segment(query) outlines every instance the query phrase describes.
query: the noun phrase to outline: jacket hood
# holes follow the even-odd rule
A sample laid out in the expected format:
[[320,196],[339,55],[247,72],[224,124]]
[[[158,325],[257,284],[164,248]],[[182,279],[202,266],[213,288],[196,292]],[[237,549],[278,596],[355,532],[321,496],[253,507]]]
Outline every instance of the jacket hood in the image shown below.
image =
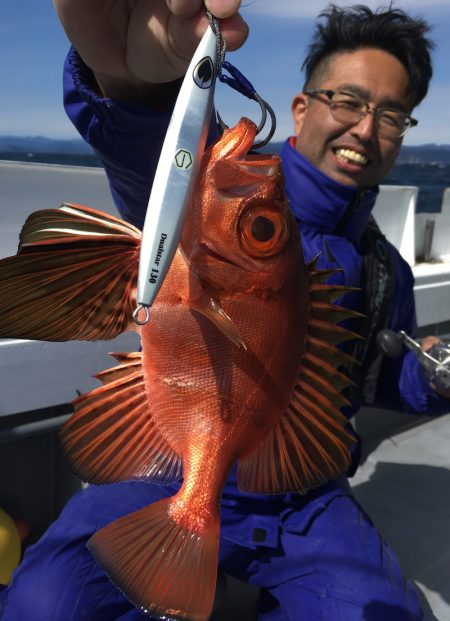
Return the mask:
[[342,184],[330,178],[314,166],[301,154],[293,146],[293,137],[285,142],[280,152],[282,167],[286,182],[286,191],[292,211],[302,226],[310,226],[319,232],[325,234],[339,233],[353,242],[359,242],[366,225],[379,191],[378,186],[365,190],[359,190],[353,187]]

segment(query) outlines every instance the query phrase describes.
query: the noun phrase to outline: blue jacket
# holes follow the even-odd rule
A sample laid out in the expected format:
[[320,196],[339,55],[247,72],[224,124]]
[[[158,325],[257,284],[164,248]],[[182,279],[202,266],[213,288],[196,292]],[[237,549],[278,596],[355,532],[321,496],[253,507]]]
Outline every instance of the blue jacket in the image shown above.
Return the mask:
[[[64,100],[66,112],[83,138],[91,145],[104,166],[118,211],[124,219],[142,228],[151,185],[165,133],[171,116],[171,110],[162,113],[100,97],[96,92],[92,74],[73,48],[67,58],[64,71]],[[361,287],[363,260],[359,243],[378,192],[378,187],[361,192],[350,186],[343,185],[329,178],[311,164],[287,141],[280,152],[290,206],[299,224],[306,261],[320,253],[319,267],[343,268],[331,280],[352,287]],[[414,356],[408,353],[397,360],[384,359],[381,369],[376,400],[376,405],[432,415],[448,411],[449,403],[434,392]],[[412,271],[393,246],[389,245],[392,265],[396,276],[396,285],[390,308],[388,327],[396,331],[402,330],[414,336],[416,330],[416,322]],[[355,293],[346,295],[339,303],[359,310],[359,295]],[[353,212],[340,234],[333,233],[351,203],[355,203]],[[359,408],[355,403],[350,415]]]

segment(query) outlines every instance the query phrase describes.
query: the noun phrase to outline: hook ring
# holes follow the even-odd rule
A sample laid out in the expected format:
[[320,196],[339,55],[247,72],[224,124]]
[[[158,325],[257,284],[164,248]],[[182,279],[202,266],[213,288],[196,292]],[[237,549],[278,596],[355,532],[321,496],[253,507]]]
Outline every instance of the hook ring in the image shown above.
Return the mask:
[[[135,323],[140,326],[144,325],[149,322],[150,316],[149,307],[144,305],[140,304],[134,311],[132,316]],[[141,310],[145,310],[145,316],[143,320],[139,319],[139,314]]]

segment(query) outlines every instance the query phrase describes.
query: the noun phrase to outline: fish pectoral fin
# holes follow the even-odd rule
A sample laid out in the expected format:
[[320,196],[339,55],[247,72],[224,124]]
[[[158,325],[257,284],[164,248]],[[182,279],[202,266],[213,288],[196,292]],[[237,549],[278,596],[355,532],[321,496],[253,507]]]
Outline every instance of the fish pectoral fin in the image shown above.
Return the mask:
[[209,524],[191,531],[176,522],[170,515],[171,498],[166,498],[118,519],[95,533],[87,545],[90,551],[112,581],[136,607],[142,609],[153,618],[204,621],[209,619],[213,607],[217,570],[220,526],[219,515]]
[[[238,484],[241,490],[257,493],[278,493],[294,491],[305,493],[311,489],[343,475],[349,468],[351,461],[350,449],[357,439],[348,429],[348,420],[340,410],[349,403],[341,392],[352,383],[346,375],[338,370],[340,366],[355,363],[354,359],[336,347],[338,343],[358,336],[335,322],[357,314],[334,305],[332,301],[336,295],[336,287],[320,283],[325,270],[316,270],[312,264],[310,274],[310,300],[305,347],[301,360],[297,380],[287,408],[274,428],[253,451],[240,460],[238,470]],[[339,293],[344,293],[350,289],[342,288]]]
[[245,350],[247,350],[247,346],[234,323],[227,313],[223,309],[217,301],[205,293],[199,300],[189,300],[187,303],[190,308],[200,313],[210,320],[227,338],[239,347],[241,347]]
[[21,231],[18,255],[0,260],[0,337],[34,339],[52,341],[81,340],[109,340],[130,328],[134,308],[140,240],[140,232],[133,226],[102,212],[83,206],[64,204],[60,208],[38,211],[30,215]]
[[63,449],[78,476],[85,481],[100,484],[137,478],[159,483],[171,483],[180,479],[182,467],[181,458],[174,452],[160,433],[151,414],[142,369],[142,354],[138,352],[129,354],[112,354],[121,364],[96,375],[103,385],[82,396],[73,402],[75,413],[62,427],[60,434]]

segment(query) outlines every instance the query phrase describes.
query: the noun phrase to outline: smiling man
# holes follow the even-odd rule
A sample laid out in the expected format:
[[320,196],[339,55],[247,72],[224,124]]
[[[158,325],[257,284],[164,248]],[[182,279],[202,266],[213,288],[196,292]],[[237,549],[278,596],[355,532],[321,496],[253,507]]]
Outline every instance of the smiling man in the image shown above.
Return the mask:
[[[324,69],[311,77],[303,93],[295,97],[292,106],[296,136],[295,147],[314,165],[331,178],[341,183],[361,188],[374,186],[381,182],[392,166],[400,148],[402,136],[415,121],[408,114],[414,102],[410,91],[408,74],[402,63],[391,54],[379,49],[364,48],[353,51],[338,53],[328,60]],[[328,115],[324,107],[329,109]]]
[[[411,352],[396,360],[383,359],[377,350],[374,337],[382,327],[414,334],[416,327],[412,274],[408,265],[378,231],[370,216],[382,180],[396,159],[405,132],[417,122],[410,116],[427,91],[432,72],[427,24],[399,10],[387,9],[374,12],[362,5],[344,9],[332,5],[321,16],[305,60],[306,84],[292,103],[295,135],[285,142],[281,155],[290,207],[298,221],[306,260],[319,256],[318,267],[336,270],[331,282],[358,288],[339,302],[367,314],[350,327],[366,338],[350,348],[361,364],[352,371],[355,386],[349,395],[349,420],[363,402],[433,415],[448,409],[448,402],[434,391]],[[355,500],[345,477],[304,494],[256,495],[239,493],[234,469],[223,490],[221,510],[220,570],[261,588],[256,614],[259,621],[420,621],[423,617],[414,587],[403,575],[393,550],[384,542],[371,521]],[[65,100],[67,112],[83,137],[94,147],[108,174],[114,198],[122,217],[142,227],[147,206],[149,190],[181,77],[207,24],[202,0],[53,0],[72,44],[65,67]],[[0,621],[138,621],[144,617],[111,583],[85,547],[88,540],[98,529],[117,518],[174,492],[173,486],[149,485],[146,481],[136,480],[86,488],[70,500],[60,517],[37,544],[29,549],[10,586],[0,596]],[[233,50],[244,42],[248,30],[238,13],[240,0],[208,0],[205,4],[221,21],[222,32]],[[358,466],[358,451],[354,452],[352,470]]]

